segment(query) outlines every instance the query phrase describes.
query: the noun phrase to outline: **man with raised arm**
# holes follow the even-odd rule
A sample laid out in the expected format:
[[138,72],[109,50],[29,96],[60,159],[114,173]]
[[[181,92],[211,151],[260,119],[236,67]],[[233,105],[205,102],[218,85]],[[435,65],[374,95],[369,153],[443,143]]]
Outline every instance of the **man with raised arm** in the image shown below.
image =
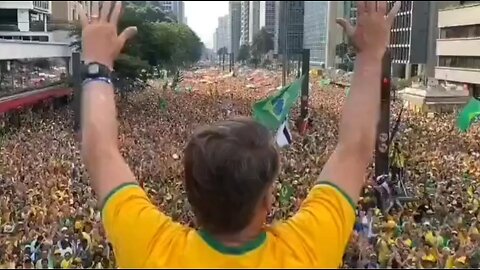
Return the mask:
[[264,225],[273,201],[273,185],[280,169],[279,156],[271,134],[266,128],[248,118],[220,122],[196,131],[188,142],[184,153],[185,187],[195,218],[198,229],[193,229],[174,222],[151,203],[146,194],[138,185],[135,177],[118,149],[118,127],[113,89],[110,76],[114,61],[127,39],[135,34],[136,28],[128,28],[117,36],[117,24],[121,11],[121,2],[105,1],[100,13],[89,18],[81,11],[83,50],[86,67],[83,84],[82,126],[82,156],[102,208],[102,218],[108,239],[112,243],[119,268],[159,267],[164,268],[287,268],[339,267],[353,228],[355,219],[355,205],[362,187],[366,168],[371,161],[379,112],[381,72],[381,61],[388,43],[391,24],[400,7],[398,2],[387,15],[386,1],[359,1],[357,27],[353,27],[343,19],[338,20],[356,47],[357,57],[351,90],[346,102],[341,120],[338,145],[323,169],[316,183],[298,211],[292,218],[274,225]]

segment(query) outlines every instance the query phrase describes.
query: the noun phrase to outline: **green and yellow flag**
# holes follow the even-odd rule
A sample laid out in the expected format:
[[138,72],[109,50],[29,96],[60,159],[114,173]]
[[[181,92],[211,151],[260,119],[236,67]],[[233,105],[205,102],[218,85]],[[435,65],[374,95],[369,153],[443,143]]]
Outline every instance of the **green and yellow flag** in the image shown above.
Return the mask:
[[277,131],[282,124],[286,120],[291,108],[298,99],[300,95],[300,91],[304,77],[304,75],[289,85],[286,86],[274,95],[267,98],[254,104],[253,107],[253,117],[256,121],[260,123],[272,131]]
[[471,98],[470,100],[460,113],[458,118],[457,120],[457,124],[459,128],[462,132],[467,132],[470,127],[480,116],[480,100],[479,100],[475,98]]

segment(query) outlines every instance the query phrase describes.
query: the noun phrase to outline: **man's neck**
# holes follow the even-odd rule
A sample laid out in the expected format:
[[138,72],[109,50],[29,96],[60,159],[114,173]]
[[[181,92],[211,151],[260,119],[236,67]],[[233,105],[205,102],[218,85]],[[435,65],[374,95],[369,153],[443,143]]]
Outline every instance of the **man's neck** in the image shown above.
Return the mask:
[[240,247],[246,244],[255,240],[264,232],[264,228],[257,228],[259,227],[252,224],[246,228],[238,233],[230,234],[211,234],[213,238],[224,245],[228,247]]

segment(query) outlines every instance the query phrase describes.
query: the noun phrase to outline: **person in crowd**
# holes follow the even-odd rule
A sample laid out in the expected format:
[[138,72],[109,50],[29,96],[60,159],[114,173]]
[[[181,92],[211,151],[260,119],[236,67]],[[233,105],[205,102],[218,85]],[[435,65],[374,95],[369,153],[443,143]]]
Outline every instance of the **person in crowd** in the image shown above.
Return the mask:
[[[416,200],[403,204],[403,208],[383,214],[376,205],[371,181],[364,182],[362,196],[357,205],[358,220],[363,229],[355,232],[352,218],[351,235],[341,258],[343,268],[364,268],[367,264],[398,268],[418,269],[432,262],[435,268],[477,268],[479,260],[479,210],[480,190],[478,182],[480,176],[479,145],[480,126],[474,125],[468,133],[461,134],[454,128],[457,114],[442,114],[430,119],[409,111],[404,111],[401,124],[405,127],[396,139],[405,156],[405,186]],[[0,269],[45,268],[45,255],[50,269],[60,269],[69,248],[73,259],[71,267],[96,269],[120,267],[121,261],[115,259],[115,241],[111,243],[101,222],[102,217],[95,191],[89,185],[90,177],[80,159],[80,146],[71,131],[72,111],[70,107],[62,107],[55,110],[40,110],[30,113],[20,113],[17,118],[21,119],[19,127],[13,129],[5,117],[0,140]],[[224,75],[216,68],[205,68],[196,73],[185,71],[180,87],[192,87],[192,92],[161,91],[161,85],[130,95],[127,100],[117,99],[119,131],[118,142],[119,148],[135,175],[142,179],[145,192],[151,202],[176,222],[198,228],[192,209],[182,186],[184,150],[192,131],[200,125],[209,125],[225,119],[223,104],[230,101],[234,106],[236,115],[250,116],[252,104],[270,93],[281,81],[280,71],[237,69],[235,78],[229,78],[228,84],[218,84],[218,98],[208,96],[208,86],[200,81],[207,77],[221,79]],[[331,86],[322,86],[316,81],[311,81],[312,88],[309,102],[312,125],[305,136],[298,135],[292,127],[293,141],[291,147],[279,151],[282,167],[273,190],[274,202],[268,214],[266,225],[274,225],[291,217],[301,208],[309,192],[318,180],[319,172],[335,149],[338,141],[338,120],[342,114],[346,96],[344,90]],[[256,91],[246,90],[245,80],[254,75],[261,84]],[[291,197],[284,202],[279,196],[281,187],[292,189]],[[403,103],[399,101],[392,104],[392,113],[398,113]],[[156,97],[164,99],[168,105],[166,109],[160,109]],[[369,167],[363,178],[370,180],[373,167]],[[296,119],[300,112],[295,108],[292,112],[291,119]],[[369,224],[365,233],[365,221]]]
[[[120,14],[121,2],[105,1],[99,14],[88,18],[80,7],[82,27],[82,49],[88,70],[97,69],[96,73],[86,73],[82,86],[82,156],[96,194],[102,204],[103,222],[108,238],[114,247],[117,264],[122,268],[147,267],[338,267],[351,234],[355,219],[355,205],[363,185],[363,176],[372,158],[377,122],[379,118],[381,63],[389,41],[390,29],[400,6],[398,1],[387,14],[387,1],[370,2],[361,0],[358,5],[358,22],[355,28],[342,18],[338,21],[357,49],[357,60],[351,90],[340,122],[339,141],[320,174],[319,179],[294,217],[277,225],[266,227],[265,222],[273,203],[273,187],[280,170],[279,155],[271,134],[266,128],[250,119],[236,119],[219,122],[199,130],[193,134],[186,146],[183,164],[185,189],[199,228],[194,230],[174,222],[151,203],[122,156],[117,143],[118,132],[114,94],[111,78],[114,62],[126,41],[137,31],[130,26],[117,36],[117,24]],[[379,81],[373,86],[370,81]]]

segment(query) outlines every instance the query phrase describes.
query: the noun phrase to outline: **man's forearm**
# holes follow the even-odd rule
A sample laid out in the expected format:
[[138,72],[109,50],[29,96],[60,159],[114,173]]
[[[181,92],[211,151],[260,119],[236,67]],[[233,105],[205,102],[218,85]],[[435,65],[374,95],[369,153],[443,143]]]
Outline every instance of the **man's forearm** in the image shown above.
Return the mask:
[[379,118],[380,106],[381,80],[381,58],[359,54],[356,60],[351,89],[347,98],[344,107],[339,129],[339,145],[346,148],[354,154],[362,154],[371,156],[374,147],[376,130]]
[[82,91],[82,138],[82,152],[87,155],[87,160],[84,161],[87,163],[96,157],[100,154],[106,151],[118,150],[118,143],[117,139],[118,135],[118,125],[116,117],[116,109],[113,89],[112,85],[102,82],[91,82],[86,84]]

